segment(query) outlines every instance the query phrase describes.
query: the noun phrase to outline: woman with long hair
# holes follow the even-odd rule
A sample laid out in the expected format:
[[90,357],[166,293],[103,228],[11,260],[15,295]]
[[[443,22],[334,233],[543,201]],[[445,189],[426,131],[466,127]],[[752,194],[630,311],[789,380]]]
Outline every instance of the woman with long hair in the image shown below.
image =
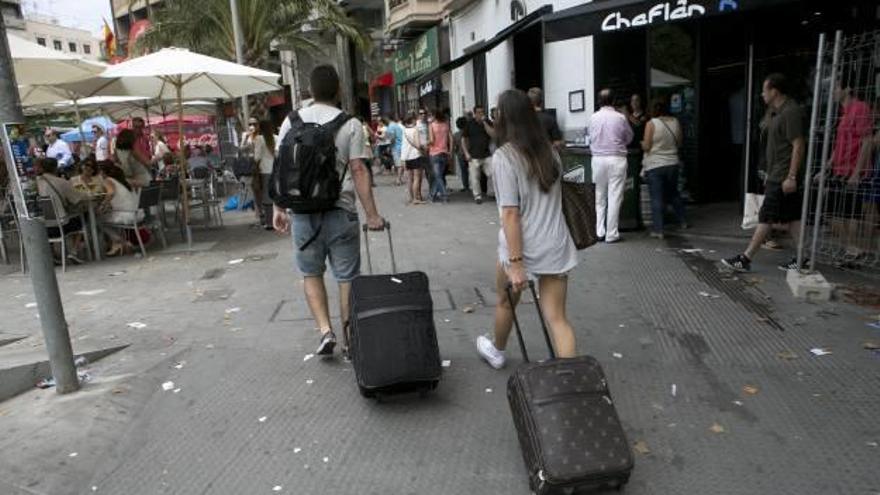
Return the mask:
[[678,119],[670,115],[665,99],[657,98],[652,103],[653,118],[647,122],[641,147],[645,153],[642,163],[642,176],[646,178],[649,185],[652,216],[651,236],[660,239],[664,238],[664,217],[667,205],[671,205],[681,226],[686,227],[685,209],[678,187],[680,166],[679,149],[683,140],[683,132]]
[[[496,268],[496,288],[498,296],[495,313],[494,341],[485,336],[477,338],[478,353],[496,370],[506,364],[505,349],[512,326],[513,310],[530,279],[537,279],[540,304],[550,331],[556,355],[561,358],[575,357],[575,335],[566,315],[566,301],[568,273],[577,266],[577,253],[562,211],[561,188],[562,165],[525,93],[519,90],[507,90],[500,95],[498,101],[498,117],[495,126],[498,148],[491,159],[501,226],[498,236],[498,260]],[[513,300],[508,299],[506,287],[509,282],[513,288]]]
[[273,230],[272,221],[273,204],[269,196],[269,184],[274,162],[275,154],[275,139],[271,122],[263,120],[259,124],[259,132],[254,141],[254,158],[257,163],[259,174],[259,193],[255,198],[255,203],[259,202],[261,207],[261,226],[266,230]]
[[[139,201],[139,192],[134,189],[125,176],[124,171],[109,161],[104,161],[99,163],[100,172],[103,178],[106,194],[99,208],[102,223],[113,224],[131,224],[135,219],[139,220],[143,218],[143,212],[138,209]],[[101,231],[111,240],[111,247],[106,256],[114,256],[132,251],[132,244],[126,240],[121,231],[112,227],[102,226]]]
[[424,167],[424,157],[421,150],[424,145],[421,140],[419,130],[417,126],[416,117],[413,113],[408,113],[404,121],[403,143],[401,154],[401,160],[405,163],[405,167],[409,174],[409,182],[408,187],[410,195],[410,204],[417,205],[425,204],[421,194],[421,184]]
[[149,170],[138,161],[134,155],[134,147],[136,139],[136,134],[130,129],[124,129],[117,135],[114,156],[114,160],[116,164],[122,171],[128,183],[135,188],[139,188],[148,185],[151,181],[151,176]]
[[432,201],[448,202],[448,194],[445,179],[446,171],[450,163],[452,140],[452,134],[446,114],[443,110],[438,110],[433,121],[429,125],[429,158],[432,171],[432,178],[429,195]]

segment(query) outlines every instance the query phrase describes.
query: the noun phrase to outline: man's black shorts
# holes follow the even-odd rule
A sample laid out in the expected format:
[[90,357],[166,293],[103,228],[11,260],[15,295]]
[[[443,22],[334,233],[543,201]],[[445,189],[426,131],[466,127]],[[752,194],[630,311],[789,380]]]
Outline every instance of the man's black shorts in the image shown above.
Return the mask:
[[774,224],[779,223],[784,224],[800,220],[801,214],[803,197],[801,189],[789,194],[785,194],[782,189],[782,184],[774,182],[766,182],[765,187],[764,200],[759,215],[759,223],[766,224]]

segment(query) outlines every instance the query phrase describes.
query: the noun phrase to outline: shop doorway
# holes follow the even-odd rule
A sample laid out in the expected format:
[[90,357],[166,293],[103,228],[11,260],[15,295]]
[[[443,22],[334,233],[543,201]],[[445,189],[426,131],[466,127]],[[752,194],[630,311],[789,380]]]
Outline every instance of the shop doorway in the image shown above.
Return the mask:
[[543,34],[542,23],[538,23],[521,31],[513,36],[514,58],[514,87],[525,91],[533,87],[543,87]]

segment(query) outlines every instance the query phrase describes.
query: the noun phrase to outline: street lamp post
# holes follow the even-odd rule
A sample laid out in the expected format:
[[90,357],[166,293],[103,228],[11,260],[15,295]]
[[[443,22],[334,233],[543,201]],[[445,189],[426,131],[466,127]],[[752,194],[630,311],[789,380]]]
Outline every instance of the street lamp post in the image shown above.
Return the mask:
[[25,122],[19,97],[4,21],[0,15],[0,128],[0,136],[10,184],[14,196],[22,241],[24,245],[44,339],[49,356],[50,367],[56,382],[56,391],[61,395],[79,390],[79,383],[74,363],[69,334],[56,277],[54,264],[46,228],[42,221],[31,217],[28,211],[15,160],[12,151],[7,124],[21,124]]
[[[236,57],[236,62],[239,64],[244,64],[242,48],[243,43],[242,38],[241,27],[237,0],[230,0],[231,17],[233,26],[233,32]],[[242,126],[246,128],[249,117],[248,96],[243,96],[241,100],[242,108],[242,114],[244,121]]]

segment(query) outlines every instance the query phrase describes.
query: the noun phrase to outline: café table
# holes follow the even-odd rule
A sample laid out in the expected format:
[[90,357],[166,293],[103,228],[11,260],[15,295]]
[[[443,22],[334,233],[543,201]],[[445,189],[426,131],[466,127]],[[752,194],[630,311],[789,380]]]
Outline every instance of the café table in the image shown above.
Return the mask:
[[94,259],[99,262],[102,258],[102,248],[101,237],[98,228],[98,224],[96,210],[98,205],[103,201],[106,194],[102,192],[88,192],[88,199],[87,203],[89,227],[92,240],[92,245],[94,253]]

